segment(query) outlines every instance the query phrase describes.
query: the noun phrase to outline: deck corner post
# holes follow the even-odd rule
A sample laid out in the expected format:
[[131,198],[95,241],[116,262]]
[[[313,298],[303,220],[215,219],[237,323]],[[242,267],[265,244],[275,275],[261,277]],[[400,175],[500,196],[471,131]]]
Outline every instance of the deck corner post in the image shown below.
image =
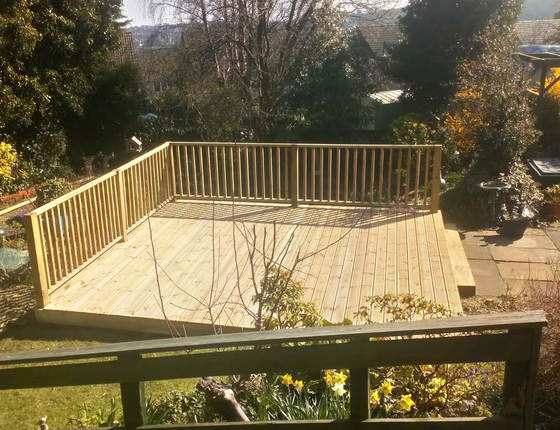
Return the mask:
[[[124,421],[126,430],[133,430],[145,424],[146,418],[146,409],[145,386],[144,382],[126,382],[120,384],[122,405],[123,409]],[[118,359],[124,363],[127,367],[137,365],[141,360],[141,356],[119,356]]]
[[529,361],[510,361],[506,362],[503,391],[504,411],[504,416],[509,417],[517,417],[523,420],[523,430],[529,430],[533,428],[536,383],[542,334],[542,328],[537,328],[533,329],[524,329],[508,330],[509,334],[531,334],[531,349]]
[[[366,420],[371,418],[370,409],[370,375],[369,368],[350,368],[350,420],[361,421]],[[369,339],[357,339],[352,342],[369,342]]]
[[298,207],[299,201],[299,148],[297,144],[291,145],[290,160],[290,166],[291,188],[291,199],[292,207]]
[[434,160],[432,176],[431,209],[431,213],[437,213],[439,209],[440,190],[441,180],[442,151],[442,145],[437,145],[434,149]]
[[117,168],[117,179],[118,201],[118,205],[119,211],[118,216],[120,231],[122,237],[122,241],[125,242],[127,241],[127,234],[128,226],[127,219],[128,215],[125,194],[125,183],[123,170]]
[[44,257],[44,242],[41,233],[39,216],[35,213],[29,213],[24,216],[24,224],[28,246],[32,277],[35,293],[37,303],[37,307],[42,308],[46,306],[49,302],[49,281],[47,277],[46,266],[47,263]]

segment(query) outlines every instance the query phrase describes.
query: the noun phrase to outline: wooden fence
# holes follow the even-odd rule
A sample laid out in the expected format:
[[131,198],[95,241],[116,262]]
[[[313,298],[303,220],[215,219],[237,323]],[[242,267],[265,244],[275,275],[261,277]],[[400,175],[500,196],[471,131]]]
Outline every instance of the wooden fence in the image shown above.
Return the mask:
[[29,247],[33,278],[39,307],[47,305],[50,293],[86,264],[119,240],[126,240],[128,231],[146,218],[148,214],[173,198],[204,200],[291,203],[294,207],[301,203],[317,205],[402,206],[438,210],[441,160],[441,146],[293,144],[235,143],[194,143],[168,142],[117,169],[27,214],[24,219]]
[[[382,429],[532,430],[535,387],[542,329],[546,324],[544,313],[538,312],[494,314],[377,325],[329,327],[154,340],[54,350],[6,353],[0,355],[0,390],[120,383],[126,429],[185,429],[198,427],[214,429],[342,429]],[[349,368],[351,420],[191,424],[168,426],[144,426],[145,406],[143,381],[254,373],[314,371]],[[505,362],[503,394],[504,416],[492,418],[370,419],[370,380],[369,371],[370,367],[483,362]],[[65,362],[63,361],[106,358],[96,362]],[[173,351],[177,354],[153,355]]]
[[127,164],[25,215],[24,219],[34,282],[39,307],[43,307],[49,302],[49,294],[66,279],[113,244],[122,239],[126,240],[127,232],[146,217],[148,213],[156,209],[171,198],[171,181],[169,165],[169,144],[164,144]]
[[232,200],[282,202],[313,204],[366,206],[413,206],[437,211],[439,202],[441,158],[441,145],[343,145],[321,144],[205,143],[171,142],[172,164],[174,183],[173,196],[201,200]]

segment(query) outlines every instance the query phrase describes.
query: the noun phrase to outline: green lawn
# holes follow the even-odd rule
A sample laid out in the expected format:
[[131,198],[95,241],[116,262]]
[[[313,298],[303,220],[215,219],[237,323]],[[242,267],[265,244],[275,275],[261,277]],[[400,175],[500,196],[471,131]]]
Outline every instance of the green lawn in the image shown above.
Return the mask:
[[[36,430],[38,418],[47,414],[49,426],[53,429],[65,427],[70,416],[80,414],[85,403],[92,412],[101,408],[109,411],[110,401],[114,397],[120,406],[120,394],[117,384],[80,387],[68,387],[37,389],[0,391],[0,430]],[[10,327],[0,335],[0,353],[13,351],[49,349],[138,340],[151,338],[151,336],[131,333],[85,328],[77,328],[29,322],[23,325]],[[174,381],[160,381],[147,383],[146,390],[147,395],[156,398],[171,389],[193,389],[196,380],[176,380]]]

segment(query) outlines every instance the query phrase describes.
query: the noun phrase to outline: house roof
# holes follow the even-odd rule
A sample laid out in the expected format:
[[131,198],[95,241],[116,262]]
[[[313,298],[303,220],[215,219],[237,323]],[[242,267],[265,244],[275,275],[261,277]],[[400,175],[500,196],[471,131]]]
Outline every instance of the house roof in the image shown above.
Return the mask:
[[399,102],[399,100],[403,92],[402,90],[392,90],[390,91],[384,91],[375,93],[370,95],[370,98],[382,104],[391,104]]
[[[560,35],[560,19],[521,21],[517,22],[515,28],[522,45],[536,45],[552,43],[554,38]],[[397,22],[391,24],[364,26],[359,26],[358,28],[374,53],[379,54],[383,54],[387,52],[387,47],[399,43],[402,38],[402,33]]]
[[134,45],[133,36],[130,31],[122,31],[120,39],[116,48],[111,54],[111,59],[112,63],[118,65],[126,63],[135,61],[134,52]]

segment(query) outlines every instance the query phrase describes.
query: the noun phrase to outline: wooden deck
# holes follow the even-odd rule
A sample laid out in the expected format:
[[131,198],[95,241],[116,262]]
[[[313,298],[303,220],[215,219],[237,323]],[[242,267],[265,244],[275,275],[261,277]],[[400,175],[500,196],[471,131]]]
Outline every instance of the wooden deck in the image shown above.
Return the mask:
[[[198,334],[211,331],[209,309],[215,321],[227,332],[251,327],[251,319],[240,303],[250,304],[253,291],[248,253],[255,233],[257,246],[255,280],[262,276],[263,241],[266,233],[265,254],[289,268],[298,254],[305,259],[298,265],[295,278],[304,285],[306,299],[316,304],[324,318],[334,323],[347,319],[354,320],[354,314],[370,295],[412,293],[441,303],[456,313],[462,310],[441,213],[411,208],[394,208],[327,206],[300,206],[248,203],[239,204],[180,201],[166,204],[128,234],[127,241],[115,243],[50,292],[50,302],[36,313],[39,321],[165,333],[170,333],[164,321],[150,239],[150,225],[158,268],[159,286],[166,316],[181,333]],[[275,230],[276,246],[272,245]]]

